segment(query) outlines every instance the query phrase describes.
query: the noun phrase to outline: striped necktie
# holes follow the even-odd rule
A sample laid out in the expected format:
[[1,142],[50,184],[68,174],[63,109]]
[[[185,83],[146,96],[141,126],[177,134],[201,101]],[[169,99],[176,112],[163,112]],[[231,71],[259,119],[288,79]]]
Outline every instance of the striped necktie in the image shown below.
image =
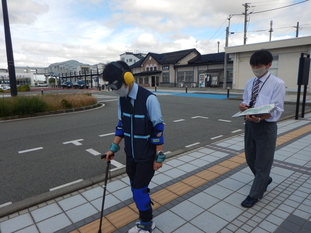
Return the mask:
[[259,92],[259,86],[260,80],[257,78],[253,87],[252,95],[251,100],[249,106],[251,108],[255,106],[257,97]]

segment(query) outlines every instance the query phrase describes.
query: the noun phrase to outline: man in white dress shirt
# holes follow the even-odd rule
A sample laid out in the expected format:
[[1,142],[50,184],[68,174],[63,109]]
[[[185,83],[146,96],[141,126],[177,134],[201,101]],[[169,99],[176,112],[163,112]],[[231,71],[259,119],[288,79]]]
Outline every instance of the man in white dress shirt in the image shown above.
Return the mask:
[[269,114],[257,115],[246,115],[245,120],[245,135],[244,139],[246,160],[249,167],[254,175],[253,183],[249,194],[241,204],[243,207],[250,208],[260,199],[262,199],[264,193],[272,180],[270,173],[273,162],[277,136],[277,121],[280,117],[284,109],[285,89],[285,85],[283,81],[269,72],[273,59],[272,54],[266,50],[258,50],[250,57],[250,65],[255,76],[257,76],[247,81],[243,97],[243,102],[239,105],[239,109],[243,111],[249,108],[272,104],[276,104],[276,109]]

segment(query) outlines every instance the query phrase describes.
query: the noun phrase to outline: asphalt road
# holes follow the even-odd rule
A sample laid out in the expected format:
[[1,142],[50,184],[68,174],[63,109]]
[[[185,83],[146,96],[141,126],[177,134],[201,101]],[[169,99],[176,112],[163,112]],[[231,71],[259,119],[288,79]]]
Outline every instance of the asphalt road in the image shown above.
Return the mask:
[[[87,179],[103,174],[106,164],[100,160],[100,155],[109,149],[117,121],[117,96],[110,92],[98,92],[93,95],[106,105],[100,108],[81,112],[0,122],[1,133],[0,138],[1,147],[0,158],[0,169],[1,181],[0,204],[19,201],[54,189],[62,185]],[[165,140],[164,151],[168,154],[181,149],[190,149],[196,146],[203,146],[243,132],[243,118],[230,118],[238,109],[239,100],[232,100],[205,98],[209,95],[201,94],[198,98],[195,94],[172,95],[168,93],[157,93],[161,105],[163,118],[165,122]],[[113,169],[119,169],[125,165],[125,153],[120,149],[115,158]],[[283,118],[295,115],[295,105],[286,105]]]

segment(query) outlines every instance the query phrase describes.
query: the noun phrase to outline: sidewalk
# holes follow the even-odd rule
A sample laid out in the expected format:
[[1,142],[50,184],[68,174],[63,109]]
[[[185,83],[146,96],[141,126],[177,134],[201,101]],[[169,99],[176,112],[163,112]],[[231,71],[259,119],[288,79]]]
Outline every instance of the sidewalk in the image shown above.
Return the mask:
[[[305,115],[305,119],[293,120],[285,120],[278,123],[279,128],[276,153],[271,175],[273,179],[263,199],[250,209],[243,208],[240,204],[248,194],[253,177],[244,160],[243,134],[239,135],[177,155],[166,160],[164,166],[156,174],[151,183],[151,197],[154,203],[154,220],[157,226],[153,233],[198,233],[202,232],[213,233],[285,233],[289,232],[302,233],[311,232],[311,113]],[[14,232],[23,233],[45,233],[54,232],[61,233],[70,232],[75,233],[98,232],[101,205],[103,190],[103,182],[92,186],[20,211],[0,219],[0,233]],[[113,232],[124,233],[133,226],[137,219],[137,211],[131,197],[131,193],[126,175],[120,175],[115,177],[108,183],[107,188],[103,226],[103,233]]]

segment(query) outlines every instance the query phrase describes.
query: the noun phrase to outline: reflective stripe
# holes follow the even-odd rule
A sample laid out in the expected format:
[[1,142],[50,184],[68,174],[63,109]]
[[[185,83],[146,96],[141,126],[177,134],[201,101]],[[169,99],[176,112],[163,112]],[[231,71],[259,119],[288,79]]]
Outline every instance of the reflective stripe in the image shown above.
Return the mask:
[[[142,139],[146,139],[150,138],[150,135],[145,136],[135,135],[134,134],[134,138]],[[125,136],[130,137],[131,137],[131,134],[125,133],[124,134]]]
[[[145,118],[145,116],[143,115],[134,115],[134,118]],[[131,117],[132,115],[133,114],[123,113],[123,115],[127,117]]]

